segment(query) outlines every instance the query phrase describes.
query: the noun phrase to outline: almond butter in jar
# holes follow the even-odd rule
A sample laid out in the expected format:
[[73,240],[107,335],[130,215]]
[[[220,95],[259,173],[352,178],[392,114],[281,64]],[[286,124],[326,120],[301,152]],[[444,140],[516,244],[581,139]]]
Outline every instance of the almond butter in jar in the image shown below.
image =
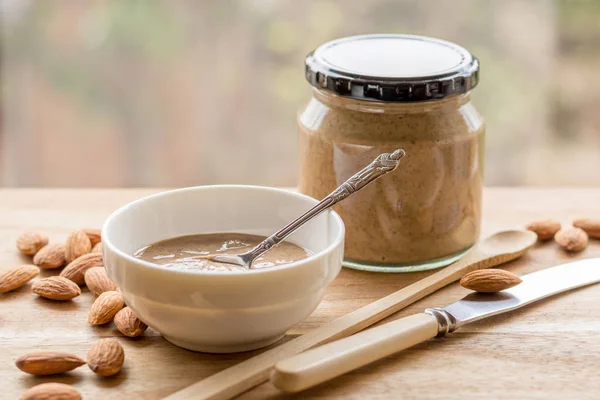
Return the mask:
[[320,46],[306,58],[306,78],[313,87],[313,97],[299,115],[300,191],[318,199],[322,198],[381,153],[403,148],[407,154],[397,169],[335,207],[346,225],[345,266],[363,270],[393,272],[409,272],[442,267],[458,259],[475,244],[480,233],[484,131],[484,122],[471,103],[470,91],[478,82],[479,62],[466,49],[452,43],[432,38],[407,35],[366,35],[339,39]]

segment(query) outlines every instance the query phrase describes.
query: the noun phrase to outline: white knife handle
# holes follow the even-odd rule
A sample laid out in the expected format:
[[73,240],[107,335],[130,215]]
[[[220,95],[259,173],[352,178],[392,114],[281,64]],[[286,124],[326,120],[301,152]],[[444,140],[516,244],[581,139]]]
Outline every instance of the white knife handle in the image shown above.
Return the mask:
[[432,338],[438,335],[438,322],[433,315],[422,313],[399,319],[336,341],[321,346],[284,360],[276,364],[271,374],[271,381],[277,388],[286,392],[297,392],[316,385],[387,356]]

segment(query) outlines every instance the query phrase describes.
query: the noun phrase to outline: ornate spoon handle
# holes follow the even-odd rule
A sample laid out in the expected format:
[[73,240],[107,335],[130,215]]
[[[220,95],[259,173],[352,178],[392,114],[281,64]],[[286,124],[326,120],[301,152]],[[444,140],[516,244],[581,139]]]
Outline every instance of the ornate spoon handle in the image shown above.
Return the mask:
[[351,177],[327,196],[315,206],[263,241],[250,251],[239,255],[243,260],[249,264],[255,259],[282,241],[304,224],[327,209],[350,196],[380,177],[396,169],[400,161],[405,155],[404,150],[398,149],[391,153],[384,153],[380,155],[366,167]]

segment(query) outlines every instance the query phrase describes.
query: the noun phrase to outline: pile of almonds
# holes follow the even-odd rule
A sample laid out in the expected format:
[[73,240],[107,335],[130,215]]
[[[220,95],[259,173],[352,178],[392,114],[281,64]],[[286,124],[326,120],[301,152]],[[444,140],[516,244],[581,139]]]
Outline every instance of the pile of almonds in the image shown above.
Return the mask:
[[[573,220],[572,226],[563,228],[559,222],[551,219],[533,221],[526,226],[527,229],[536,233],[539,241],[547,241],[553,239],[560,247],[569,252],[575,252],[582,251],[587,245],[590,238],[600,239],[600,219],[592,219],[586,218]],[[467,274],[460,280],[460,284],[464,287],[471,290],[482,293],[495,293],[515,286],[523,282],[520,278],[511,272],[500,269],[485,269],[471,272]]]
[[[24,232],[17,240],[17,248],[22,254],[33,257],[32,264],[20,265],[3,271],[0,275],[0,294],[18,289],[39,275],[41,269],[52,270],[64,267],[58,275],[34,281],[30,290],[39,296],[52,301],[69,301],[82,294],[81,286],[87,286],[90,292],[97,297],[88,313],[88,323],[92,325],[103,325],[112,322],[122,334],[128,337],[142,336],[147,327],[124,302],[123,297],[104,269],[100,231],[95,229],[76,230],[69,235],[65,244],[49,243],[49,237],[39,232]],[[111,339],[104,339],[95,343],[90,349],[86,361],[75,355],[61,352],[36,352],[27,354],[15,360],[17,367],[23,371],[35,375],[49,375],[65,373],[85,364],[94,372],[101,376],[113,376],[120,371],[125,359],[124,350],[118,341]],[[58,383],[45,383],[33,387],[24,393],[21,398],[29,400],[44,399],[81,399],[80,393],[69,385]]]
[[584,250],[588,244],[589,238],[600,239],[600,219],[581,218],[583,219],[577,219],[572,222],[572,226],[562,227],[560,223],[552,219],[533,221],[526,226],[527,229],[536,233],[539,241],[547,241],[553,239],[560,247],[569,252],[576,252]]

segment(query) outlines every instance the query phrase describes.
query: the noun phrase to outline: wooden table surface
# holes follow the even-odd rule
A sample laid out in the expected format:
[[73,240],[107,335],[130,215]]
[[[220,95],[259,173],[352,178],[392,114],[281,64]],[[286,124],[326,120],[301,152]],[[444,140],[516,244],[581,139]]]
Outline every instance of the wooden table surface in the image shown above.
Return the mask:
[[[284,395],[266,383],[242,395],[241,399],[466,399],[496,398],[511,399],[600,399],[600,284],[550,298],[514,312],[471,324],[442,339],[436,339],[370,365],[296,396]],[[258,352],[230,355],[213,355],[190,352],[168,344],[156,331],[148,330],[143,338],[133,339],[123,338],[114,327],[91,327],[85,320],[94,297],[87,291],[71,302],[53,302],[38,298],[30,292],[30,284],[14,292],[0,295],[0,399],[17,399],[26,388],[42,382],[57,381],[72,384],[88,399],[158,399],[242,360]],[[132,200],[157,191],[148,189],[78,190],[0,189],[0,269],[28,261],[15,250],[15,238],[24,229],[46,230],[53,242],[63,242],[69,232],[76,228],[99,227],[112,210]],[[600,216],[600,189],[487,188],[484,197],[484,234],[506,228],[520,227],[532,219],[554,217],[565,223],[578,216]],[[345,269],[332,284],[319,308],[308,319],[289,331],[289,338],[301,334],[371,302],[421,278],[428,273],[398,274],[382,274],[361,272]],[[14,364],[16,357],[34,350],[63,350],[85,357],[90,345],[102,337],[117,337],[125,348],[126,362],[123,371],[114,378],[98,378],[86,366],[59,377],[35,378],[19,371]],[[520,275],[570,260],[600,256],[600,241],[592,241],[587,249],[577,255],[567,255],[552,242],[537,246],[521,259],[504,267]],[[426,307],[443,306],[464,296],[467,292],[456,283],[401,311],[394,318],[422,311]],[[49,271],[43,271],[42,276],[50,275]]]

